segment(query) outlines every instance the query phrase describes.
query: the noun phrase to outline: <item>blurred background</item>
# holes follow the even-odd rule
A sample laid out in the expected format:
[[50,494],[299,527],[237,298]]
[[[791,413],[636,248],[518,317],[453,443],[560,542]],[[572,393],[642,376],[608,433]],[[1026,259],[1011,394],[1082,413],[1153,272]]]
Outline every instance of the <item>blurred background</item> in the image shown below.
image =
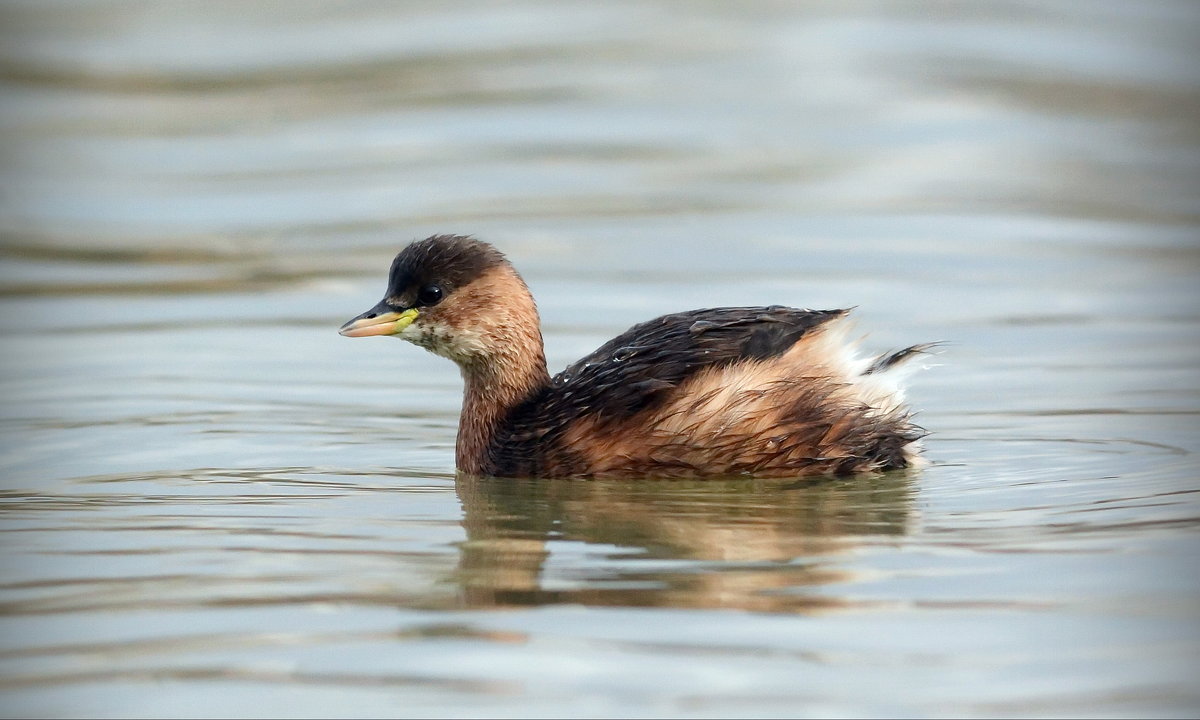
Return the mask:
[[[1200,4],[1184,0],[494,2],[0,0],[0,519],[4,521],[0,630],[5,715],[609,714],[614,715],[1194,715],[1199,631],[1195,566],[1200,505]],[[452,455],[461,384],[452,364],[391,340],[345,341],[335,328],[380,299],[390,258],[408,241],[441,232],[476,234],[505,250],[538,297],[552,373],[635,322],[666,312],[725,304],[854,307],[870,351],[941,339],[947,350],[912,384],[933,467],[914,475],[797,490],[753,483],[625,486],[456,482]]]
[[[238,276],[184,265],[222,260],[265,282],[361,271],[408,240],[437,231],[473,232],[526,255],[602,252],[612,242],[669,245],[726,257],[691,260],[727,268],[744,245],[767,243],[790,254],[814,244],[807,262],[819,264],[826,243],[886,239],[966,246],[984,242],[1072,234],[1101,244],[1119,228],[1136,224],[1145,240],[1195,229],[1197,181],[1197,11],[1189,2],[753,2],[620,2],[576,6],[530,2],[41,2],[4,2],[0,58],[4,72],[2,224],[7,287],[40,283],[48,260],[81,261],[79,282],[104,283],[116,269],[92,266],[101,259],[158,256],[160,279],[188,283]],[[649,248],[622,261],[632,270],[667,271],[666,259],[684,253]]]

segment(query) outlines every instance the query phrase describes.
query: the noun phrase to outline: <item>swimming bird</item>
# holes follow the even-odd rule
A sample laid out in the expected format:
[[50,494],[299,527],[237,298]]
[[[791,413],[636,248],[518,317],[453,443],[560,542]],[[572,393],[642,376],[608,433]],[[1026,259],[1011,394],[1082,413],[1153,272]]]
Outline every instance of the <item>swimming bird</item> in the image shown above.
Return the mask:
[[371,309],[344,324],[339,332],[347,337],[390,336],[401,338],[457,363],[466,384],[456,444],[456,466],[466,474],[505,477],[673,477],[838,475],[919,465],[919,440],[926,433],[912,422],[897,369],[933,345],[916,345],[871,359],[859,358],[846,336],[848,310],[809,310],[780,306],[710,308],[669,314],[633,326],[553,377],[548,374],[538,312],[527,285],[503,254],[492,245],[468,236],[438,235],[409,244],[392,261],[386,296]]

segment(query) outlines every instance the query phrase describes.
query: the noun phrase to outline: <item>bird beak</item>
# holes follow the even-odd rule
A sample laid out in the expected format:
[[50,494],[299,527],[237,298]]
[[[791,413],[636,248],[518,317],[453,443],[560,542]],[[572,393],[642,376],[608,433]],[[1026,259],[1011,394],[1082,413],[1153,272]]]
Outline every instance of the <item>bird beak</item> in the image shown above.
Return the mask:
[[400,333],[416,319],[419,313],[417,309],[409,309],[397,312],[385,303],[382,302],[375,307],[344,324],[339,330],[340,334],[347,337],[362,337],[380,335],[394,335]]

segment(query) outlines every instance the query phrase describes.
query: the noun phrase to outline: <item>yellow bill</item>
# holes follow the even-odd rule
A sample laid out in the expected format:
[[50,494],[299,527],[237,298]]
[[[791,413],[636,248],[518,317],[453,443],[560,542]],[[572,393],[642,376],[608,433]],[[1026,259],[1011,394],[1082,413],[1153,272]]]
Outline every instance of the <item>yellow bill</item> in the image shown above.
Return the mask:
[[417,309],[412,308],[399,312],[395,311],[381,304],[344,324],[338,332],[342,335],[348,337],[363,337],[381,335],[394,335],[400,333],[416,319],[419,313]]

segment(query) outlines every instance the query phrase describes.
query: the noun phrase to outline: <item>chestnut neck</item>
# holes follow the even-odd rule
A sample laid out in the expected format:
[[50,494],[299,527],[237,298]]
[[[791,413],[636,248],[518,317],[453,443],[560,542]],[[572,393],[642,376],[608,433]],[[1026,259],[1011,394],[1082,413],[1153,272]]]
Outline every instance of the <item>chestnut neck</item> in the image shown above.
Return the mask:
[[530,298],[528,311],[511,315],[501,324],[485,333],[487,352],[468,362],[459,362],[465,384],[464,397],[456,445],[456,464],[459,470],[473,474],[487,473],[489,449],[497,431],[513,408],[550,383],[537,313]]

